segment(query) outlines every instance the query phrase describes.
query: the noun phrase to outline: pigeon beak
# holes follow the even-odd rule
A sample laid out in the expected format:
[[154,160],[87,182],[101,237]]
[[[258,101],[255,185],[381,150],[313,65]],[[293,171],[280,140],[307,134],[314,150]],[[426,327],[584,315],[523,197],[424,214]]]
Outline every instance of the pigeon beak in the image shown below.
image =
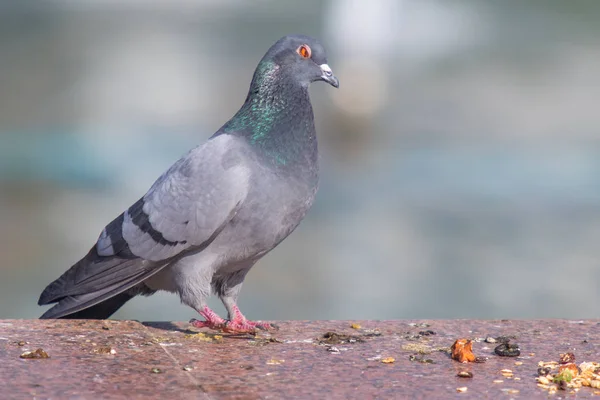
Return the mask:
[[334,75],[331,69],[328,65],[329,64],[321,64],[320,67],[322,72],[321,79],[336,88],[339,88],[339,82],[338,78]]

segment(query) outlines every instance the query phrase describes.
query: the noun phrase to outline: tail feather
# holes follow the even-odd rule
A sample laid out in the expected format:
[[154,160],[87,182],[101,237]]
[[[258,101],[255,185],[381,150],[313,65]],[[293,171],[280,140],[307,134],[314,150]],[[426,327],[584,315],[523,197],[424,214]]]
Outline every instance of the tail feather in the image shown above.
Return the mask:
[[149,289],[145,284],[141,283],[123,292],[116,294],[106,293],[102,294],[97,292],[81,295],[73,296],[69,296],[62,299],[53,307],[46,311],[39,319],[107,319],[127,302],[137,295],[143,295],[147,296],[152,294],[156,291]]
[[148,294],[154,293],[144,285],[143,281],[161,270],[167,263],[158,263],[138,258],[123,258],[116,256],[100,257],[94,247],[86,256],[74,265],[60,277],[46,287],[39,299],[38,304],[43,305],[51,303],[58,303],[43,314],[40,318],[44,319],[67,318],[92,319],[106,319],[133,297],[139,294]]
[[77,296],[103,290],[108,287],[131,281],[135,277],[158,271],[156,264],[139,258],[123,258],[116,256],[103,257],[98,255],[94,246],[87,255],[75,264],[58,278],[47,286],[40,296],[38,304],[43,305],[55,302],[69,296]]
[[65,315],[63,311],[73,308],[74,305],[81,300],[73,297],[66,298],[62,300],[56,305],[44,313],[39,319],[53,319],[57,318],[70,319],[104,319],[108,318],[113,314],[128,301],[136,296],[128,292],[124,292],[95,305],[87,308],[84,308],[79,311]]

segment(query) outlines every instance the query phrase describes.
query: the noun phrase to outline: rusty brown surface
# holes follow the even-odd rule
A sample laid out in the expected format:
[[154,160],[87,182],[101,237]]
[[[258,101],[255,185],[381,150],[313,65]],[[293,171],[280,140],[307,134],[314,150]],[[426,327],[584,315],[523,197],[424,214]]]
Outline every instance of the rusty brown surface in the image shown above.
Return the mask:
[[[234,399],[285,398],[506,398],[548,398],[548,392],[536,386],[538,361],[558,361],[560,353],[572,352],[578,361],[600,361],[600,321],[529,320],[325,321],[295,321],[279,322],[280,330],[271,334],[261,332],[257,337],[224,335],[220,337],[195,335],[187,323],[143,323],[124,321],[0,320],[0,392],[3,398],[61,399],[66,398]],[[475,339],[473,350],[476,356],[488,358],[485,363],[459,364],[445,352],[457,338]],[[515,358],[495,356],[494,349],[499,343],[480,342],[480,337],[516,336],[511,342],[520,344],[521,355]],[[553,398],[586,398],[600,395],[598,390],[583,386],[577,394],[559,390]],[[49,354],[49,359],[21,359],[20,354],[41,348]],[[326,332],[337,332],[346,343],[319,343]],[[456,377],[460,371],[471,371],[473,378]],[[504,369],[512,369],[514,376],[507,378],[500,373]],[[465,393],[456,393],[458,387],[468,387]],[[333,335],[328,341],[338,342],[341,337]],[[360,324],[360,329],[352,329],[351,323]]]

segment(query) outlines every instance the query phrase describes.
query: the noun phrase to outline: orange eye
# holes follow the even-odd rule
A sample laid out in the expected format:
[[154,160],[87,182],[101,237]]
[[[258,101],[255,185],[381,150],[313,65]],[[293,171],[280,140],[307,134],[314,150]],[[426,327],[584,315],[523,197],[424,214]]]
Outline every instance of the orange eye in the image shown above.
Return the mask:
[[311,50],[309,46],[305,44],[298,47],[297,52],[301,57],[306,58],[310,58],[311,56]]

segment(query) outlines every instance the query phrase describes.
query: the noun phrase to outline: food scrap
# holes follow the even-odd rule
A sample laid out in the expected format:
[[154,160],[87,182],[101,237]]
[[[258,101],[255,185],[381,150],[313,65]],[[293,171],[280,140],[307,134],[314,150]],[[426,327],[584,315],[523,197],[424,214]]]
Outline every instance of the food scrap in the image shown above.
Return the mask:
[[326,350],[331,353],[334,354],[339,354],[341,352],[340,349],[334,346],[327,346]]
[[349,326],[353,329],[357,329],[355,330],[361,329],[361,325],[357,323],[353,323]]
[[381,360],[381,362],[386,364],[390,364],[395,362],[395,359],[392,357],[386,357]]
[[188,334],[184,335],[185,339],[192,339],[200,341],[209,342],[217,342],[222,340],[223,336],[218,334],[199,332],[198,333]]
[[20,358],[25,359],[45,359],[50,358],[50,357],[47,352],[42,349],[43,348],[39,348],[34,351],[27,351],[23,352],[20,356]]
[[514,375],[512,370],[508,369],[504,369],[500,371],[502,375],[506,378],[512,378]]
[[559,362],[553,361],[547,362],[539,361],[538,376],[536,379],[539,387],[553,393],[559,390],[572,390],[577,391],[583,386],[600,389],[600,363],[596,362],[584,362],[579,365],[575,364],[575,357],[573,353],[560,354]]
[[473,378],[473,373],[469,371],[463,370],[464,371],[460,371],[457,373],[457,377],[464,378]]
[[451,348],[451,358],[462,363],[475,362],[477,358],[472,351],[472,340],[466,339],[459,339],[454,342]]
[[575,361],[575,357],[573,353],[563,353],[565,354],[560,354],[559,361],[560,364],[567,364],[572,363]]
[[116,354],[116,350],[113,348],[109,346],[105,346],[107,347],[97,347],[92,350],[92,353],[97,354],[107,354],[114,355]]
[[455,390],[459,393],[463,393],[466,392],[468,388],[466,387],[460,387]]
[[[264,338],[259,337],[255,337],[254,339],[249,341],[248,344],[252,346],[255,346],[260,347],[268,345],[272,343],[283,343],[283,341],[277,338],[272,337]],[[215,335],[219,338],[214,340],[218,340],[223,337],[219,335]]]

